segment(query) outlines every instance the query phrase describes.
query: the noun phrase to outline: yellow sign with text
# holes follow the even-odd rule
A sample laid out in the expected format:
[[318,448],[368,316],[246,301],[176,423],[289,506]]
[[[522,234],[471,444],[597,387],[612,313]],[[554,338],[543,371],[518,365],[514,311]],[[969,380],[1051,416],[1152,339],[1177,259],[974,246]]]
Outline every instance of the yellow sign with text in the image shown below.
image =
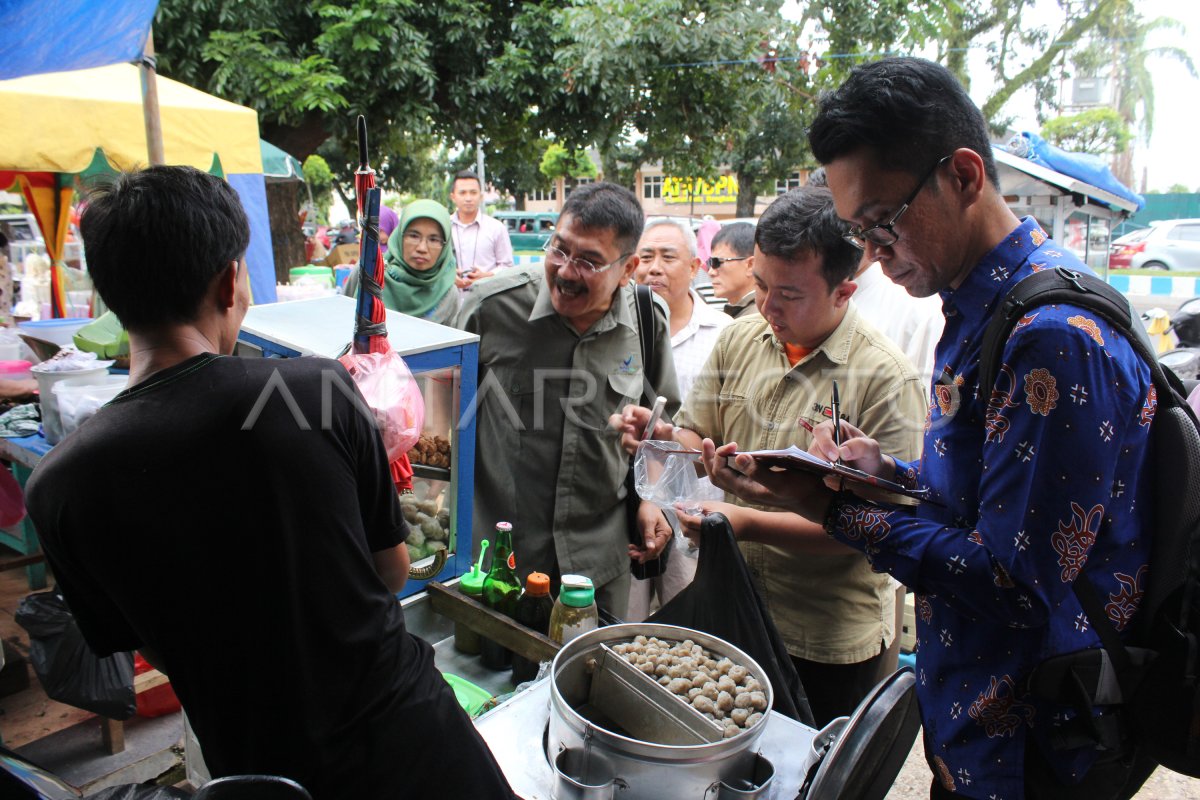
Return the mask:
[[735,175],[722,175],[714,181],[709,181],[702,178],[681,178],[665,176],[663,180],[662,193],[662,201],[666,204],[717,203],[736,203],[738,194],[738,183]]

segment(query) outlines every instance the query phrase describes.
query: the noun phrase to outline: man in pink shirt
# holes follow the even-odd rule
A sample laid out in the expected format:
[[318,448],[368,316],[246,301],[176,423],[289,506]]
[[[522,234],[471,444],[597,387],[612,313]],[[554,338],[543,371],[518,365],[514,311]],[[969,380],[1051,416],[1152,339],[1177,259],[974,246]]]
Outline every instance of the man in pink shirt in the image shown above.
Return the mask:
[[458,271],[456,283],[459,289],[465,290],[475,282],[497,270],[513,266],[513,252],[505,224],[481,212],[483,198],[481,182],[476,174],[468,170],[456,173],[450,196],[456,210],[451,219],[451,238]]

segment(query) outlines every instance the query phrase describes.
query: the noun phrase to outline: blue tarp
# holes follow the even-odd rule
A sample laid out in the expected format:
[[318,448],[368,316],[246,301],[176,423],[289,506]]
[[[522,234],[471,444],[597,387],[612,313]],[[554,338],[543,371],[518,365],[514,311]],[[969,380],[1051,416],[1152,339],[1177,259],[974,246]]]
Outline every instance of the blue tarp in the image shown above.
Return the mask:
[[264,178],[262,174],[230,174],[225,176],[227,181],[238,193],[250,224],[251,236],[249,246],[245,256],[248,265],[253,264],[258,268],[250,270],[251,295],[255,304],[275,302],[277,297],[272,243]]
[[1097,156],[1089,154],[1067,152],[1047,142],[1035,133],[1023,132],[1006,146],[1007,150],[1034,163],[1085,182],[1136,204],[1139,211],[1145,204],[1144,198],[1126,187],[1114,177],[1104,160]]
[[0,0],[0,80],[35,74],[69,71],[125,62],[137,62],[141,57],[157,5],[156,0],[5,0]]

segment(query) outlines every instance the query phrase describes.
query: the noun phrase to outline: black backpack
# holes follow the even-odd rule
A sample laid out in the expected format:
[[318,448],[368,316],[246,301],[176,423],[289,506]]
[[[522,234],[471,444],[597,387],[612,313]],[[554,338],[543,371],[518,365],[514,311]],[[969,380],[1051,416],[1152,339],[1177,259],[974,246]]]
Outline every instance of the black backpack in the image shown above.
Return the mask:
[[[1200,424],[1185,399],[1180,379],[1160,365],[1140,319],[1123,295],[1096,277],[1060,267],[1036,273],[1018,283],[994,312],[984,336],[980,362],[980,391],[994,387],[1005,341],[1016,322],[1036,307],[1060,303],[1086,308],[1114,325],[1151,369],[1158,405],[1150,433],[1154,535],[1149,562],[1149,577],[1129,644],[1124,644],[1105,615],[1102,602],[1084,571],[1072,588],[1103,646],[1043,661],[1027,680],[1027,688],[1037,696],[1075,707],[1079,713],[1071,723],[1056,727],[1053,746],[1064,749],[1089,745],[1115,751],[1130,741],[1143,747],[1145,753],[1167,769],[1200,778]],[[1093,717],[1093,705],[1111,705],[1117,712]]]

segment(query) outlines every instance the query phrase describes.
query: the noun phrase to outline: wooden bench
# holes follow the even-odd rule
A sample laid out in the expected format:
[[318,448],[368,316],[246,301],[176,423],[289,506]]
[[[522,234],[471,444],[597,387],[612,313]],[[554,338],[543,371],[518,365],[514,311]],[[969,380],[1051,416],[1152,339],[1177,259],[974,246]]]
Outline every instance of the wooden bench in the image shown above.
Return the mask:
[[[125,750],[124,729],[123,721],[100,716],[102,738],[105,751],[110,755],[119,753]],[[134,689],[135,695],[170,682],[168,677],[155,668],[134,676]]]

